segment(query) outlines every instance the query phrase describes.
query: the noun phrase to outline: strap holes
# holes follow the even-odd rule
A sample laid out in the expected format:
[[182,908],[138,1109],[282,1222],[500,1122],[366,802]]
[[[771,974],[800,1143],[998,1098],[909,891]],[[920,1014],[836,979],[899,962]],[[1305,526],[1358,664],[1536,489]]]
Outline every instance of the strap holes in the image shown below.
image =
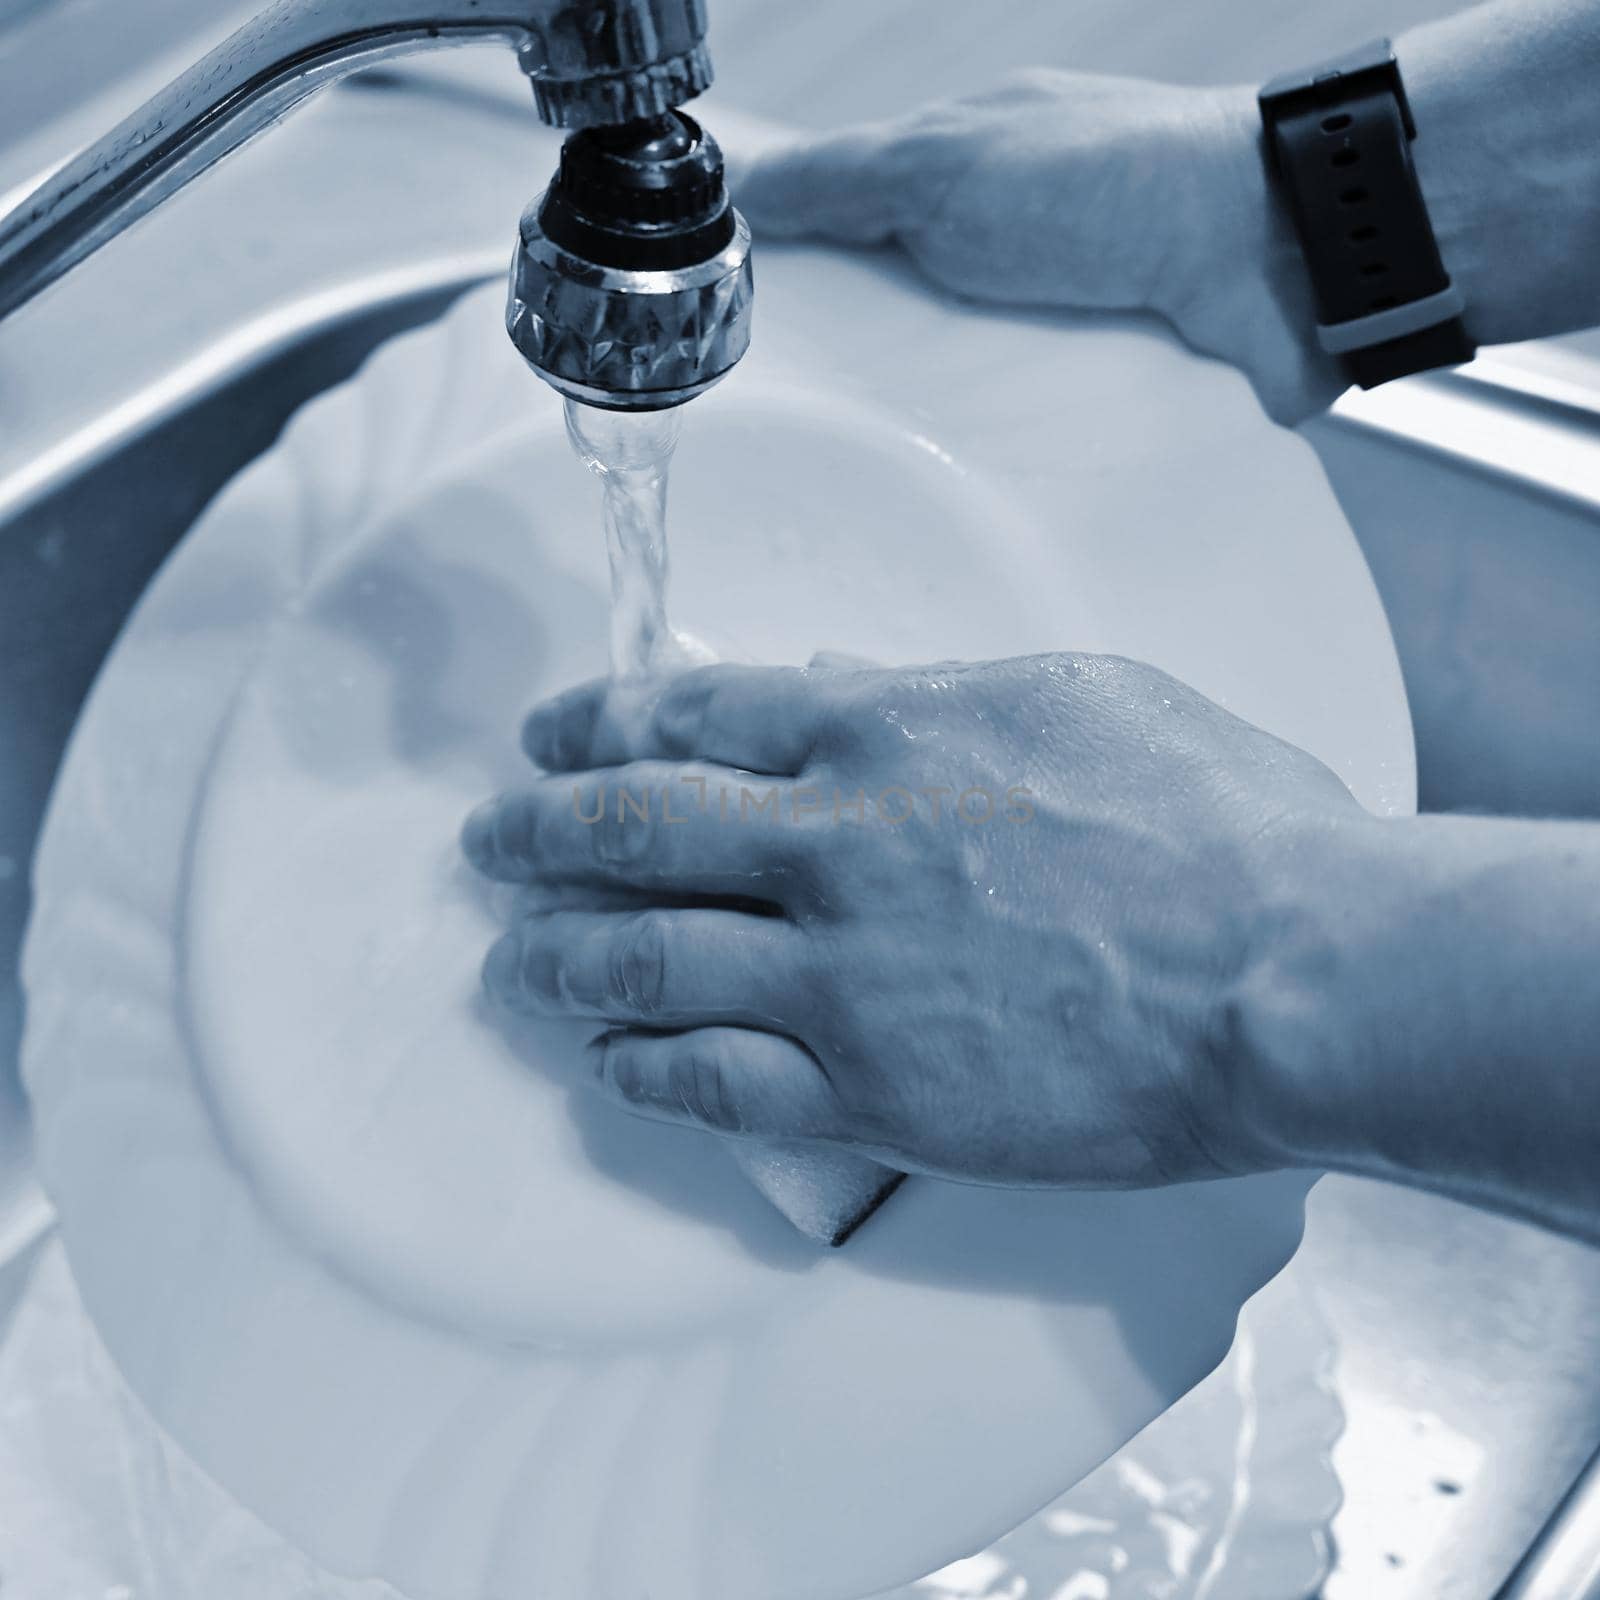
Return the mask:
[[1363,264],[1360,269],[1361,275],[1369,277],[1375,277],[1385,275],[1389,270],[1386,262],[1376,261]]
[[1364,188],[1356,187],[1342,191],[1339,195],[1339,199],[1342,204],[1353,206],[1365,202],[1369,197],[1369,192]]
[[1366,225],[1350,230],[1347,237],[1353,244],[1364,244],[1377,239],[1379,235],[1379,230],[1376,226]]
[[1329,133],[1336,133],[1350,126],[1352,118],[1349,114],[1339,113],[1324,118],[1321,123],[1323,130]]
[[1330,158],[1332,166],[1339,167],[1347,167],[1356,164],[1360,159],[1360,154],[1356,149],[1346,147],[1335,152]]

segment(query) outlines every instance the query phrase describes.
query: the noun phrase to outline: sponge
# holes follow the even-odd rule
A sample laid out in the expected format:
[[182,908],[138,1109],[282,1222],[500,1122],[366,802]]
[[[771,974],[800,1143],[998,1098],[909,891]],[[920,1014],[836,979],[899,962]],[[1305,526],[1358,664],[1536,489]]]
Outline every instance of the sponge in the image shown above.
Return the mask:
[[844,1150],[804,1143],[758,1143],[740,1140],[729,1146],[747,1177],[801,1234],[823,1245],[842,1246],[903,1181],[905,1174]]

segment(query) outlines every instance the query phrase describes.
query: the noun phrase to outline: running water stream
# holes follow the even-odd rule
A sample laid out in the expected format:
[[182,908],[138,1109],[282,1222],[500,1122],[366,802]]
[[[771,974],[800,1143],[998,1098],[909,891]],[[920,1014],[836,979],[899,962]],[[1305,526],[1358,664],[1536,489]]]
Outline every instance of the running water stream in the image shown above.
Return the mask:
[[624,681],[661,676],[712,657],[695,640],[672,630],[665,610],[670,568],[666,524],[669,473],[680,430],[680,407],[637,413],[605,410],[568,399],[565,406],[567,432],[575,451],[602,483],[604,520],[611,576],[610,660],[612,677]]

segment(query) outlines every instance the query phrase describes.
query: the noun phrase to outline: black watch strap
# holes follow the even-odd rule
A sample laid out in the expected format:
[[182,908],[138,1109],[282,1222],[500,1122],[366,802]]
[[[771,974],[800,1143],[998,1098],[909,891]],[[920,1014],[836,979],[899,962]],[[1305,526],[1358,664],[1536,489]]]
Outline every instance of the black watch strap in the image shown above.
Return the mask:
[[1384,39],[1327,64],[1272,80],[1259,95],[1268,158],[1298,233],[1318,309],[1318,339],[1324,349],[1342,358],[1352,378],[1365,389],[1416,371],[1470,361],[1475,349],[1462,321],[1463,302],[1442,262],[1409,150],[1416,132],[1392,47]]

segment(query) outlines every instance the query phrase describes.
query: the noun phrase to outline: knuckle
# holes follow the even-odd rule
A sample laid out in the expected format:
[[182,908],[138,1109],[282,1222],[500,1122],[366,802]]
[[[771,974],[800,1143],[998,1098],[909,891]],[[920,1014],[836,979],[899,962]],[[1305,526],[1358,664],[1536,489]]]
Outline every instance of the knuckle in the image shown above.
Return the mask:
[[718,692],[719,677],[711,667],[705,667],[685,672],[676,678],[662,691],[650,713],[650,731],[656,743],[674,754],[690,753],[695,745]]
[[664,920],[656,913],[642,913],[629,918],[612,944],[608,977],[608,997],[632,1013],[642,1016],[651,1016],[663,1008],[666,989],[666,932]]
[[535,861],[535,842],[536,820],[532,797],[526,794],[513,794],[502,797],[496,804],[489,832],[491,853],[494,859],[510,868],[528,869]]
[[544,936],[525,930],[519,939],[518,989],[528,1007],[544,1010],[561,998],[560,958]]
[[608,796],[601,819],[591,830],[591,844],[597,864],[603,868],[619,868],[636,864],[648,854],[654,832],[649,824],[649,796],[635,791],[620,791],[613,797]]
[[674,1051],[669,1068],[669,1089],[677,1105],[694,1120],[719,1131],[738,1132],[741,1126],[738,1110],[729,1092],[724,1054],[720,1048],[703,1040],[686,1040]]
[[490,993],[514,1009],[536,1013],[546,1009],[555,996],[555,963],[546,945],[526,927],[507,935],[493,947],[485,964],[484,979]]
[[563,767],[580,763],[586,758],[592,738],[599,708],[595,700],[585,697],[562,705],[554,720],[550,733],[550,752],[553,762]]
[[831,765],[840,759],[858,755],[865,749],[872,722],[869,697],[845,677],[817,686],[817,710],[814,718],[810,757],[812,766]]
[[631,1103],[641,1102],[646,1096],[646,1079],[637,1052],[622,1042],[609,1038],[601,1045],[600,1079],[607,1088],[620,1098]]

